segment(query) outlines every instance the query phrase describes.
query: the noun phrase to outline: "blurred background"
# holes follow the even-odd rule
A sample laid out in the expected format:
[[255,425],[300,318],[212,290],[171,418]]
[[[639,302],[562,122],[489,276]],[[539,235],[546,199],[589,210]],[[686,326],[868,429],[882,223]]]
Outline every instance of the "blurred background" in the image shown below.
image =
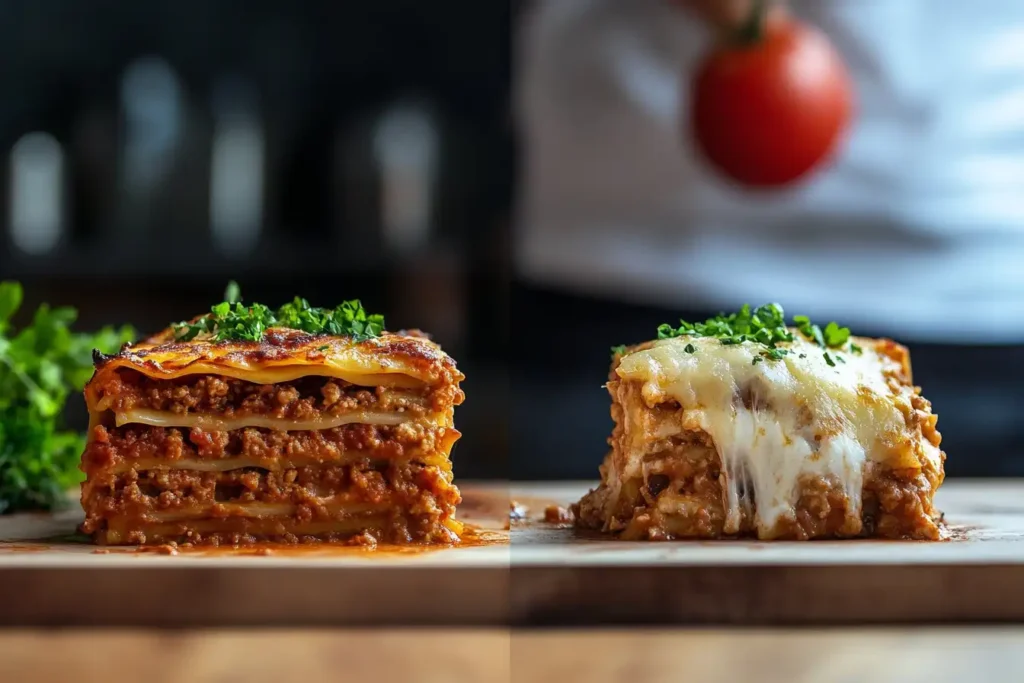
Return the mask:
[[[719,138],[755,139],[777,161],[808,145],[823,125],[821,113],[837,90],[852,90],[854,115],[826,164],[789,184],[769,188],[741,186],[705,161],[688,120],[696,101],[691,86],[718,36],[735,35],[753,10],[751,0],[540,0],[526,4],[516,23],[513,62],[513,101],[520,151],[511,297],[513,425],[530,425],[512,436],[511,467],[516,479],[594,478],[611,428],[606,382],[610,346],[652,339],[658,326],[774,301],[824,324],[834,319],[862,336],[892,336],[910,346],[915,380],[935,406],[949,475],[1024,476],[1024,422],[1018,415],[1024,400],[1024,24],[1024,4],[1014,0],[795,0],[781,3],[795,48],[789,61],[775,60],[757,46],[704,81],[714,98],[727,86],[729,69],[750,75],[739,92],[763,89],[764,97],[735,97],[714,122]],[[815,105],[815,87],[824,88],[825,106],[797,107],[795,126],[766,114],[764,103],[802,96]],[[829,43],[848,73],[844,83],[823,53],[822,40]]]
[[916,380],[936,406],[951,475],[1024,475],[1024,422],[1016,416],[1024,397],[1024,55],[1024,6],[1015,1],[797,0],[787,3],[796,17],[824,31],[847,66],[856,98],[855,117],[829,165],[788,188],[745,190],[706,167],[684,125],[690,79],[718,30],[701,6],[726,7],[746,0],[584,0],[301,2],[20,0],[5,3],[0,31],[0,276],[24,282],[28,309],[43,301],[78,307],[83,328],[126,322],[148,332],[208,309],[232,277],[248,299],[276,304],[299,293],[320,306],[357,296],[395,328],[422,327],[444,345],[467,375],[455,460],[461,478],[594,479],[610,428],[605,380],[611,345],[649,339],[659,324],[774,300],[823,322],[835,319],[860,334],[892,336],[912,346]]
[[505,476],[507,376],[502,364],[507,336],[507,248],[512,175],[512,134],[509,117],[509,6],[459,0],[435,4],[404,0],[365,2],[238,0],[125,1],[17,0],[3,4],[0,26],[0,278],[22,280],[26,290],[24,315],[42,301],[78,307],[82,329],[127,322],[148,333],[207,310],[221,298],[227,280],[236,278],[246,299],[278,305],[298,294],[323,307],[360,297],[370,311],[384,313],[390,329],[418,327],[428,331],[458,360],[470,398],[459,412],[458,423],[465,436],[453,454],[461,478]]

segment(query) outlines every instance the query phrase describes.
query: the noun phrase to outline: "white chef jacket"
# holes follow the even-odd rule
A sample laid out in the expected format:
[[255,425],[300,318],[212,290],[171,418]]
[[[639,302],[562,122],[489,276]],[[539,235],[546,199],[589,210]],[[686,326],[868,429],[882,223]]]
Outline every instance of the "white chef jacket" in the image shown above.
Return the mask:
[[793,12],[823,29],[843,56],[855,83],[858,114],[832,165],[795,188],[777,192],[748,192],[731,186],[706,168],[681,128],[686,78],[712,38],[710,30],[666,0],[535,0],[519,28],[513,72],[519,132],[523,153],[515,248],[515,267],[528,280],[573,291],[682,308],[725,309],[744,302],[781,301],[788,311],[917,339],[967,343],[1024,341],[1024,0],[793,0]]

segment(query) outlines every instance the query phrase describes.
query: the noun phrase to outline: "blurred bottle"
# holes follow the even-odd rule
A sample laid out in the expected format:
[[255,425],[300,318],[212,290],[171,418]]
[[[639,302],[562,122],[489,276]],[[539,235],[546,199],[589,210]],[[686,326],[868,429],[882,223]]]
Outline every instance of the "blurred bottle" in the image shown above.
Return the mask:
[[396,103],[388,107],[373,124],[372,157],[380,187],[379,204],[379,220],[384,242],[390,252],[398,254],[412,254],[429,246],[434,223],[441,137],[438,120],[427,103],[412,101]]
[[22,136],[13,146],[10,153],[8,219],[11,240],[15,248],[25,255],[42,256],[52,252],[66,236],[66,169],[65,152],[61,144],[53,135],[43,132],[34,132]]
[[157,267],[171,259],[187,256],[198,264],[210,248],[207,205],[209,170],[209,130],[204,121],[189,105],[181,82],[172,66],[160,57],[144,57],[130,64],[125,71],[121,84],[121,126],[116,218],[110,229],[114,234],[106,242],[128,250],[148,267]]
[[358,117],[342,131],[336,143],[336,173],[341,191],[336,193],[335,230],[339,244],[348,252],[362,253],[371,250],[384,252],[391,256],[412,254],[430,244],[435,218],[437,182],[442,146],[440,122],[429,103],[414,99],[404,99],[388,105],[370,115]]
[[263,226],[264,204],[265,145],[264,128],[257,106],[255,90],[251,84],[237,77],[224,77],[217,82],[213,95],[214,126],[211,146],[209,204],[209,224],[217,251],[232,259],[241,259],[251,254],[259,244]]

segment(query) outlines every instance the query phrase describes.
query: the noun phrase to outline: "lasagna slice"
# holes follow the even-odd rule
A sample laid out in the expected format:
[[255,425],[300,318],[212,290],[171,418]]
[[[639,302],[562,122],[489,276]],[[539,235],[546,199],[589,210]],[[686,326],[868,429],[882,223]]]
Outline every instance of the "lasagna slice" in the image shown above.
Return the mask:
[[269,327],[255,340],[219,339],[210,333],[182,341],[175,328],[111,356],[96,355],[96,371],[85,392],[91,423],[82,465],[86,478],[81,494],[85,517],[82,529],[101,544],[244,544],[259,541],[301,542],[346,540],[361,543],[455,543],[462,528],[454,515],[460,499],[448,454],[460,435],[453,425],[453,409],[465,398],[458,384],[463,378],[452,359],[421,333],[382,333],[369,336],[318,334],[285,327]]
[[913,385],[908,350],[892,341],[849,337],[848,329],[827,344],[819,328],[803,320],[803,331],[783,326],[759,333],[757,320],[782,315],[781,308],[771,304],[771,310],[745,311],[707,324],[660,332],[663,339],[616,351],[607,385],[612,400],[611,415],[615,423],[608,454],[600,469],[601,485],[582,499],[576,510],[579,525],[615,533],[625,539],[708,539],[731,536],[797,540],[871,536],[888,538],[939,539],[942,531],[932,497],[943,480],[944,454],[930,405]]

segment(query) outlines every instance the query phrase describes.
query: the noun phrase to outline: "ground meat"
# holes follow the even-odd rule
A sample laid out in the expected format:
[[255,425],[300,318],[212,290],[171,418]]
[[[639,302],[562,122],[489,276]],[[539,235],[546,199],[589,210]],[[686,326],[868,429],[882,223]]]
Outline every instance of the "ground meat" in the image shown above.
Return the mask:
[[[384,542],[453,542],[450,524],[460,499],[448,465],[446,440],[454,430],[418,425],[387,427],[352,425],[332,430],[291,432],[254,429],[214,432],[129,425],[121,428],[96,427],[82,461],[88,476],[81,493],[86,516],[82,529],[101,542],[120,543],[156,542],[239,543],[247,539],[301,542],[305,539],[336,540],[367,533]],[[240,458],[247,464],[225,471],[206,471],[202,469],[167,469],[167,465],[185,457],[212,464],[226,458]],[[287,505],[291,512],[264,517],[248,514],[242,518],[235,506],[251,504]],[[350,534],[334,532],[332,524],[367,515],[367,527],[358,527]],[[166,522],[176,515],[199,511],[202,517],[189,521]]]
[[203,519],[186,522],[155,522],[133,518],[115,518],[108,520],[107,526],[96,530],[92,535],[97,542],[112,545],[137,545],[150,546],[175,543],[180,547],[207,546],[253,546],[265,542],[288,544],[306,544],[339,543],[349,545],[374,546],[378,543],[402,544],[456,544],[460,538],[448,523],[441,523],[429,516],[412,514],[397,510],[389,514],[357,517],[336,521],[307,521],[294,517],[249,517],[237,516]]
[[96,409],[123,412],[135,409],[148,409],[181,414],[195,413],[214,414],[228,418],[238,415],[264,415],[292,419],[315,419],[322,416],[340,415],[358,410],[374,410],[408,413],[412,418],[435,412],[442,412],[461,402],[463,395],[459,388],[452,384],[412,389],[358,386],[336,379],[319,376],[304,377],[291,382],[275,384],[260,384],[214,375],[195,375],[172,380],[154,380],[133,370],[122,370],[112,374],[97,390]]
[[[860,511],[853,511],[845,488],[829,477],[807,476],[800,479],[793,515],[783,515],[770,530],[758,532],[754,505],[742,508],[739,530],[735,535],[726,532],[725,496],[718,475],[720,469],[717,453],[690,449],[666,453],[650,464],[651,468],[671,473],[670,483],[656,500],[645,498],[646,488],[641,478],[622,481],[617,498],[610,497],[610,488],[603,486],[584,497],[578,505],[577,522],[580,527],[609,530],[624,540],[712,539],[731,535],[781,540],[800,540],[870,536],[887,538],[933,540],[941,537],[937,511],[932,508],[929,483],[922,474],[889,472],[867,477],[864,483]],[[659,475],[648,476],[648,482]]]
[[[200,541],[197,535],[224,540],[223,534],[259,525],[268,530],[253,536],[256,540],[284,536],[273,532],[275,528],[331,529],[333,523],[366,517],[368,522],[382,516],[389,521],[386,529],[376,528],[377,538],[390,542],[426,541],[451,537],[446,522],[453,519],[460,499],[458,490],[438,467],[409,463],[362,462],[341,466],[272,472],[247,469],[218,473],[189,470],[125,472],[107,486],[90,486],[82,501],[87,516],[81,530],[100,540],[110,539],[109,530],[117,530],[117,537],[132,542]],[[232,506],[251,504],[286,505],[290,512],[240,515]],[[197,517],[175,521],[175,515],[199,513]],[[354,530],[355,535],[371,532],[361,527]]]
[[364,531],[349,538],[349,544],[357,546],[361,546],[370,549],[376,548],[377,544],[377,540],[371,533]]
[[544,520],[546,523],[559,525],[570,524],[573,522],[573,516],[570,510],[560,505],[547,505],[544,510]]
[[436,453],[445,453],[459,433],[449,428],[412,423],[393,426],[353,424],[331,429],[289,432],[256,428],[249,428],[227,432],[179,428],[165,428],[131,424],[120,427],[96,426],[82,458],[82,468],[90,477],[102,470],[114,471],[138,460],[216,459],[238,457],[262,464],[334,462],[354,453],[378,459],[390,460],[425,456]]
[[223,472],[202,472],[194,470],[130,470],[115,476],[105,486],[92,486],[83,504],[91,515],[105,517],[116,515],[142,516],[152,512],[169,512],[227,504],[285,504],[307,508],[316,518],[330,518],[335,515],[326,507],[334,503],[357,504],[368,509],[375,506],[395,506],[451,516],[460,500],[458,491],[438,468],[417,463],[362,460],[350,464],[321,467],[305,467],[279,471],[245,468]]

